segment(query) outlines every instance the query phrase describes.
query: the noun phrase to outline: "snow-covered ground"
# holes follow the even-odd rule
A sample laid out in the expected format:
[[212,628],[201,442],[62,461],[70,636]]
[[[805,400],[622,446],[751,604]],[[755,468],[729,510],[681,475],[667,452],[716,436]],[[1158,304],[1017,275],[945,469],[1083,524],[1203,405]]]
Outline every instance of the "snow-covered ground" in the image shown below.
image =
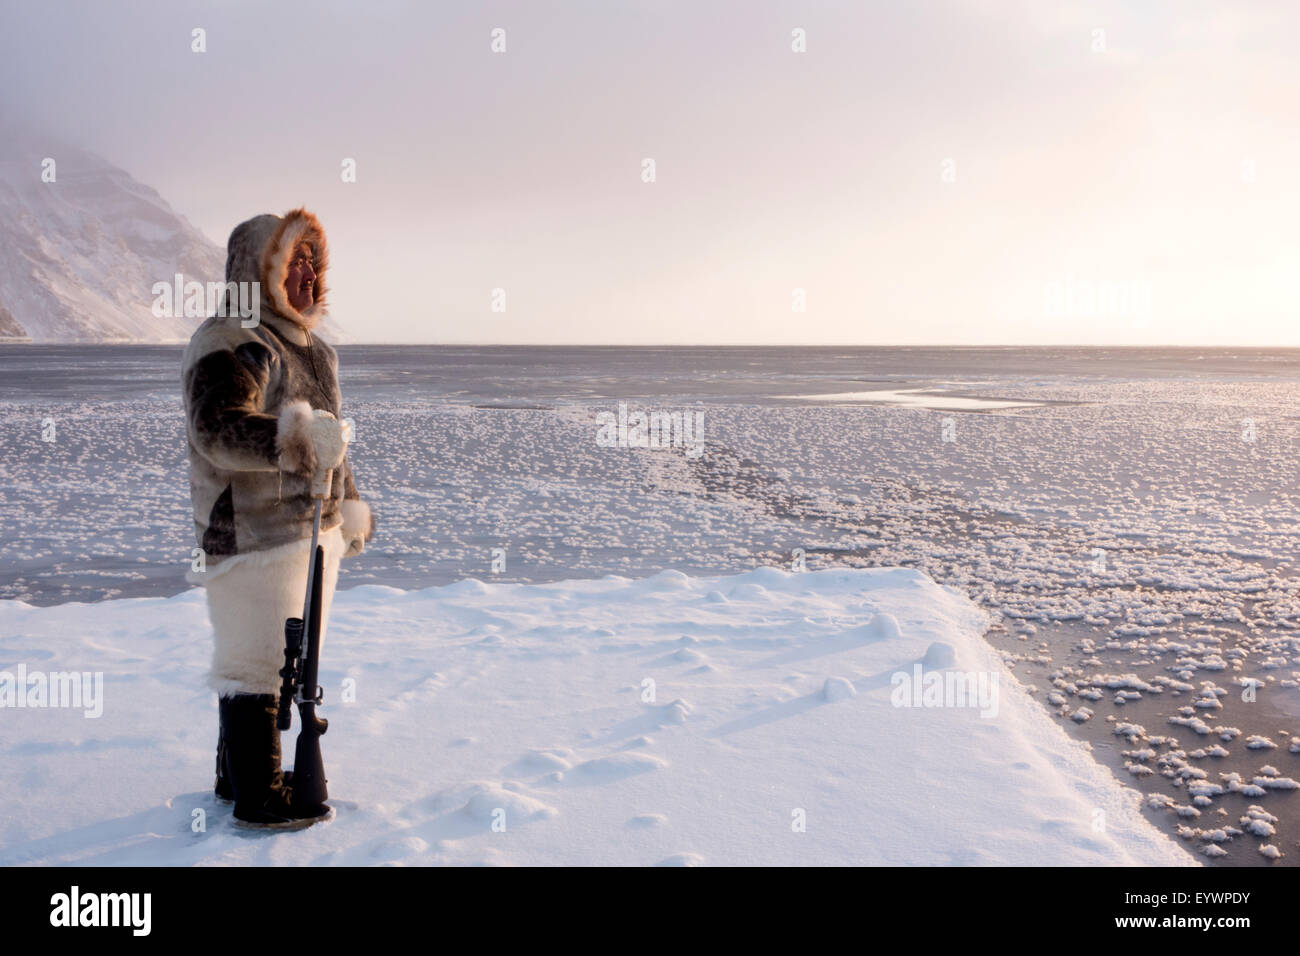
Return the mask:
[[[6,772],[0,775],[0,863],[165,864],[1017,864],[1148,865],[1192,863],[1193,858],[1141,815],[1139,794],[1118,784],[1025,693],[981,635],[988,617],[960,593],[907,569],[830,569],[799,574],[763,567],[730,577],[693,577],[671,570],[640,580],[616,577],[528,585],[469,581],[411,592],[373,584],[339,592],[322,662],[330,730],[323,741],[336,819],[298,834],[239,832],[210,792],[216,725],[215,697],[202,686],[210,646],[203,593],[44,607],[0,600],[0,669],[103,672],[102,716],[88,718],[79,708],[6,709],[0,729]],[[974,706],[900,706],[935,698],[909,694],[898,676],[966,674],[997,693]]]
[[[929,349],[557,349],[408,346],[342,349],[345,408],[356,424],[355,463],[359,486],[378,516],[377,538],[348,568],[349,583],[418,589],[468,578],[531,584],[618,575],[641,580],[669,567],[701,577],[806,561],[808,568],[913,567],[970,595],[992,617],[987,639],[1074,737],[1092,741],[1101,764],[1150,798],[1175,802],[1147,812],[1189,849],[1231,865],[1255,864],[1300,864],[1300,791],[1281,787],[1300,773],[1300,592],[1300,420],[1294,413],[1300,352],[1283,350]],[[0,596],[38,604],[179,594],[193,543],[175,349],[26,347],[0,350],[0,524],[7,534],[0,566]],[[598,419],[624,403],[633,409],[703,413],[704,453],[612,447],[600,443]],[[1256,803],[1279,820],[1269,843],[1242,822]],[[959,412],[949,407],[992,400],[1031,406]],[[1203,779],[1225,791],[1192,795],[1187,783]],[[1142,729],[1132,741],[1113,733],[1122,722]],[[1256,737],[1278,744],[1274,751],[1248,745]],[[507,563],[499,577],[489,570],[499,553]],[[1220,707],[1207,710],[1207,682]]]

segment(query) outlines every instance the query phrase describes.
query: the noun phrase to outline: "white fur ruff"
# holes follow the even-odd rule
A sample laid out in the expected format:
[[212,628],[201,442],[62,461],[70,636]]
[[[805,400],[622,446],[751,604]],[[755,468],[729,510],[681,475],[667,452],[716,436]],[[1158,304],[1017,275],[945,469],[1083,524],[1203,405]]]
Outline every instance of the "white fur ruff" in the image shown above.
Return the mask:
[[[214,633],[214,650],[208,684],[222,696],[237,694],[278,694],[281,681],[278,673],[283,664],[285,618],[302,616],[307,582],[310,539],[306,538],[278,548],[233,557],[215,569],[221,573],[205,575],[209,614]],[[321,637],[324,641],[341,558],[347,548],[340,527],[321,532],[320,541],[325,550],[322,596]]]
[[[290,304],[284,285],[289,269],[289,263],[298,244],[305,239],[323,245],[323,233],[314,217],[305,216],[300,212],[288,214],[275,247],[269,251],[266,270],[267,290],[276,311],[307,329],[313,328],[319,323],[323,310],[321,302],[317,300],[301,313]],[[314,251],[314,267],[321,279],[325,271],[319,251]]]

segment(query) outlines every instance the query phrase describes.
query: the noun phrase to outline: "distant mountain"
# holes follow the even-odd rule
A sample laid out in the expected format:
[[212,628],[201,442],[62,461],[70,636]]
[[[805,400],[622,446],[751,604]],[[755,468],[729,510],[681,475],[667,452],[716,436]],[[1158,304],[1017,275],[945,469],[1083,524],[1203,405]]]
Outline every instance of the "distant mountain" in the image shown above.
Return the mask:
[[[36,343],[109,342],[169,343],[186,341],[202,319],[181,316],[157,317],[152,312],[154,282],[172,282],[175,274],[205,283],[224,279],[225,252],[174,211],[157,192],[95,154],[0,121],[0,342],[28,339]],[[333,343],[343,340],[335,323],[326,319],[322,336]],[[55,182],[42,181],[42,162],[48,157],[55,160]]]

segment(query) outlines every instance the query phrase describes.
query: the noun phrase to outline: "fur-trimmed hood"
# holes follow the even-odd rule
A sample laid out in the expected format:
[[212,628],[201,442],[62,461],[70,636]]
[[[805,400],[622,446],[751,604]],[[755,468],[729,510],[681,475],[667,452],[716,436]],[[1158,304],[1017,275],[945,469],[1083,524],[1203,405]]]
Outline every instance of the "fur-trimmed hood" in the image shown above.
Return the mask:
[[[259,282],[261,291],[260,310],[269,311],[307,330],[314,328],[326,313],[328,250],[325,231],[316,216],[304,208],[297,208],[281,216],[263,214],[242,222],[232,231],[227,244],[226,282]],[[301,240],[311,245],[313,256],[312,266],[316,276],[313,305],[300,314],[290,303],[284,289],[291,255]]]
[[[186,416],[196,543],[206,556],[206,575],[245,560],[247,555],[297,543],[311,537],[315,504],[311,496],[315,444],[306,433],[317,409],[342,418],[335,349],[310,330],[324,314],[324,276],[327,266],[325,235],[316,217],[301,208],[283,216],[261,215],[236,226],[229,240],[226,283],[260,283],[259,322],[247,324],[232,310],[219,310],[196,329],[182,359],[181,378]],[[335,468],[331,489],[321,508],[321,531],[342,525],[349,540],[373,535],[374,521],[357,490],[348,458]],[[282,286],[292,251],[303,240],[311,245],[318,289],[313,306],[300,313],[289,305]]]

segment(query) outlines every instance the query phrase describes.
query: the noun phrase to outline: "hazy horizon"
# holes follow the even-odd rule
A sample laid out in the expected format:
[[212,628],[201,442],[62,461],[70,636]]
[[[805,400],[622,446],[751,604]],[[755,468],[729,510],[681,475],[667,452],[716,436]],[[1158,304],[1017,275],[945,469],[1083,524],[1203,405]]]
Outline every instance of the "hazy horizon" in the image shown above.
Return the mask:
[[[1241,7],[1218,0],[1143,5],[953,0],[920,5],[868,4],[846,11],[829,2],[499,3],[443,10],[390,1],[355,11],[335,1],[316,4],[310,16],[249,2],[32,5],[3,0],[9,28],[0,37],[0,105],[127,169],[219,245],[244,217],[305,205],[321,216],[331,239],[331,311],[351,339],[378,344],[550,345],[1300,347],[1300,241],[1289,230],[1300,209],[1290,170],[1300,167],[1295,111],[1300,71],[1291,54],[1300,8]],[[356,182],[341,181],[343,160],[356,160]],[[505,30],[505,52],[491,51],[495,28]],[[192,52],[194,28],[204,29],[205,52]],[[644,159],[655,160],[655,182],[642,181]],[[505,312],[493,311],[494,289],[505,289]]]
[[[404,339],[361,339],[350,337],[340,344],[347,346],[436,346],[475,348],[709,349],[863,349],[1036,350],[1059,349],[1097,350],[1112,349],[1143,350],[1184,350],[1215,351],[1242,350],[1269,352],[1300,351],[1300,345],[1210,344],[1152,342],[1148,343],[1076,342],[998,343],[927,342],[777,343],[720,341],[704,343],[664,342],[640,342],[636,343],[565,341],[547,342]],[[0,339],[0,346],[65,348],[182,347],[187,340],[181,339],[154,342],[99,340],[60,342],[34,342],[22,339]]]

